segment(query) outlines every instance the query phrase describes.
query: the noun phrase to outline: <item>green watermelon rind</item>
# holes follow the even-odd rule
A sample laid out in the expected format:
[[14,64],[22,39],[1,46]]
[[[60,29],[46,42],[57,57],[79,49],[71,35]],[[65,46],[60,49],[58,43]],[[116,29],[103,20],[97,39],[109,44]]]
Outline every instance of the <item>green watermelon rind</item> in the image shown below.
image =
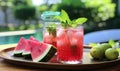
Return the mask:
[[31,53],[29,52],[24,52],[22,53],[23,57],[25,57],[27,59],[31,59]]
[[23,50],[14,50],[13,53],[13,55],[17,57],[21,57],[23,52]]
[[56,49],[54,46],[50,45],[48,45],[48,49],[47,47],[46,51],[44,51],[44,53],[37,58],[32,61],[34,62],[46,62],[52,58],[55,54],[57,50]]
[[28,55],[32,53],[24,51],[23,51],[22,55],[25,56],[23,55]]

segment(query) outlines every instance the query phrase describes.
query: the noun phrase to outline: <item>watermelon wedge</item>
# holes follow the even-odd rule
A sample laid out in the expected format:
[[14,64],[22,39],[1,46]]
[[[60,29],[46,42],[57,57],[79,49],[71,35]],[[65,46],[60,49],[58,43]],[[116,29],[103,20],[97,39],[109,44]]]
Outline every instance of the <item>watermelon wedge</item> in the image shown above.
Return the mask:
[[23,51],[22,55],[27,59],[31,59],[31,47],[28,43],[28,39],[27,42],[27,44]]
[[[31,45],[30,47],[29,42],[28,44],[25,48],[22,54],[26,59],[31,59]],[[29,40],[39,42],[37,39],[32,36],[31,35]],[[28,42],[28,40],[26,41]]]
[[29,43],[32,48],[31,49],[31,54],[33,62],[42,62],[40,61],[45,62],[49,60],[53,57],[56,52],[57,51],[55,47],[49,44],[44,43],[40,42],[42,43],[38,42],[37,42],[29,40]]
[[32,40],[38,42],[40,41],[38,40],[32,36],[30,36],[30,40]]
[[24,49],[28,44],[28,43],[24,37],[21,37],[18,43],[13,52],[13,55],[16,56],[22,56],[23,51]]

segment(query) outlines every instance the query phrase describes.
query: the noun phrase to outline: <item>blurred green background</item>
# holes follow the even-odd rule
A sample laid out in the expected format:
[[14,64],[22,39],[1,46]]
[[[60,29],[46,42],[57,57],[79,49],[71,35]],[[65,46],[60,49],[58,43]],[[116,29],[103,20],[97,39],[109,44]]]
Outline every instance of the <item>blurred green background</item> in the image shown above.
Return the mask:
[[[119,6],[119,0],[56,0],[54,3],[54,0],[20,0],[0,0],[0,10],[2,13],[4,17],[3,16],[3,21],[0,25],[0,31],[6,31],[23,30],[34,29],[38,29],[42,28],[42,25],[43,23],[40,18],[41,14],[45,11],[61,11],[59,10],[63,9],[69,13],[71,19],[74,19],[80,17],[84,17],[88,18],[88,21],[84,24],[85,34],[91,32],[100,30],[109,29],[113,29],[120,28],[120,23]],[[12,18],[8,16],[11,14],[12,14],[14,19],[11,20],[16,21],[18,22],[10,22],[9,19]],[[35,5],[35,1],[40,3],[37,5]],[[9,12],[8,10],[10,10],[10,14]]]

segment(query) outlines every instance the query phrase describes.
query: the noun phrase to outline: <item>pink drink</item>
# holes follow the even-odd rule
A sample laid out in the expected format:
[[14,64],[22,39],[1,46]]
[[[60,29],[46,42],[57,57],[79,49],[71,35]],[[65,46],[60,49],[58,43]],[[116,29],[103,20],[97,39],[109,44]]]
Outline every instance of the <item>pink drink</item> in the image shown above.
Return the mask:
[[47,31],[45,32],[44,33],[43,42],[54,45],[56,48],[56,37],[54,37],[51,33],[50,35],[48,31]]
[[58,29],[57,34],[57,42],[58,56],[58,60],[63,63],[69,63],[73,64],[80,63],[82,61],[83,49],[83,29],[84,28],[80,27],[75,29],[71,28],[67,29],[68,30],[64,29]]

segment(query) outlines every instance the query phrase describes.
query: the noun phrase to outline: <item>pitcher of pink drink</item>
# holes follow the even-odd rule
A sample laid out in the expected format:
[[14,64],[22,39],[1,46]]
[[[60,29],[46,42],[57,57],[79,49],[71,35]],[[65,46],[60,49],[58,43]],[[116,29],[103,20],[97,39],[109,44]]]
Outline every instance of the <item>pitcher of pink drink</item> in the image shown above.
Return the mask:
[[44,23],[43,28],[43,42],[54,45],[56,47],[57,47],[56,42],[56,27],[59,26],[59,21],[55,19],[54,20],[54,16],[56,16],[60,15],[60,12],[57,12],[48,11],[44,12],[41,16],[41,17]]

